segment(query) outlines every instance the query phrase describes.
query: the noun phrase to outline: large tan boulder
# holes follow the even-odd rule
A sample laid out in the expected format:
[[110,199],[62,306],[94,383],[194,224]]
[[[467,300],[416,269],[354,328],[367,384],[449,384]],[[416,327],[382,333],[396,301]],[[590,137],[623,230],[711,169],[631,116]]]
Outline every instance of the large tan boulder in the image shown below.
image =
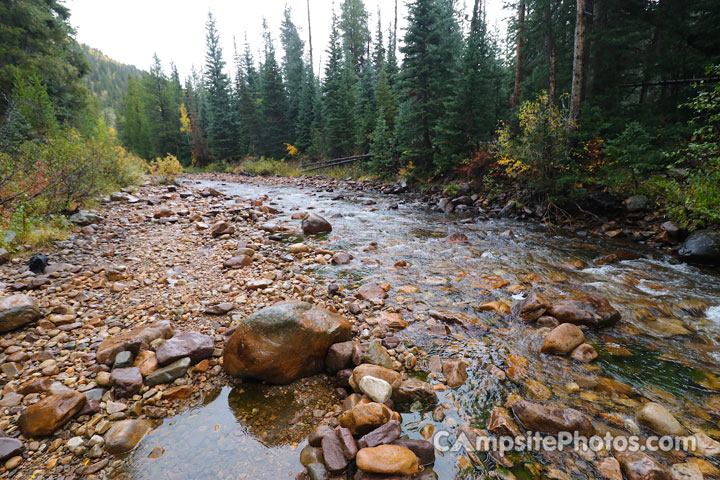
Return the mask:
[[223,366],[230,375],[257,379],[276,384],[287,384],[299,378],[316,374],[322,372],[329,347],[335,343],[348,341],[351,336],[351,327],[349,321],[344,317],[305,302],[295,301],[279,302],[254,313],[241,322],[227,342],[224,353]]

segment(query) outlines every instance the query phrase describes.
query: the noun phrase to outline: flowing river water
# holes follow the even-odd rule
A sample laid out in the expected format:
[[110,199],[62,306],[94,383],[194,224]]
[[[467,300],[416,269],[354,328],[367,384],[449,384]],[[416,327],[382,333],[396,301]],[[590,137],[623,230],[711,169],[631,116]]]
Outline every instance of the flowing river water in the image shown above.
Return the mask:
[[[282,211],[276,222],[297,225],[290,215],[310,208],[331,221],[334,230],[325,240],[327,249],[348,251],[355,257],[348,265],[295,264],[321,280],[339,284],[349,295],[361,284],[373,281],[391,284],[389,303],[400,307],[410,326],[396,335],[430,355],[469,359],[469,378],[462,387],[438,392],[445,418],[418,407],[403,412],[403,433],[415,439],[433,430],[455,432],[460,424],[484,428],[491,408],[515,394],[541,403],[554,402],[590,413],[595,419],[635,431],[634,413],[644,398],[664,404],[686,427],[697,428],[720,439],[720,271],[693,267],[638,244],[559,233],[531,223],[497,220],[480,221],[433,212],[414,197],[337,190],[331,192],[286,184],[202,182],[198,186],[214,186],[228,195],[243,198],[268,198],[266,203]],[[177,479],[222,478],[293,478],[301,469],[298,452],[306,443],[306,434],[292,435],[292,417],[305,406],[297,402],[298,387],[270,387],[246,382],[217,392],[201,405],[160,424],[126,460],[123,470],[128,478]],[[482,303],[499,300],[513,307],[533,289],[551,300],[592,293],[606,297],[622,314],[622,321],[613,327],[585,331],[587,340],[600,352],[598,360],[583,365],[563,357],[542,355],[537,352],[547,331],[477,308]],[[559,455],[514,454],[510,473],[517,478],[539,478],[537,464],[552,464],[575,479],[598,478],[591,459],[567,452]],[[481,478],[496,465],[471,466],[460,460],[461,453],[439,454],[433,470],[439,479]],[[318,396],[333,394],[334,384],[322,377],[313,384]],[[417,377],[435,383],[428,375],[427,357],[419,357]],[[597,265],[594,260],[619,252],[628,259]],[[490,372],[493,365],[511,374],[503,382]],[[447,236],[465,234],[467,242],[450,243]],[[600,380],[604,378],[615,379],[632,388]],[[453,322],[438,320],[438,316],[460,320]],[[579,385],[579,390],[567,388],[570,382]],[[394,266],[404,260],[408,267]],[[301,241],[289,236],[286,242]],[[504,470],[494,475],[510,475]]]

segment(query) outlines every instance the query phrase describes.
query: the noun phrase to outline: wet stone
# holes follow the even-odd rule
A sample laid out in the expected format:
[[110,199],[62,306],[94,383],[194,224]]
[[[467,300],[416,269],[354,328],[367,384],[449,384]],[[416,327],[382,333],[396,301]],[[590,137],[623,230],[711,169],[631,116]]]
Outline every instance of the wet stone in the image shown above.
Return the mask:
[[119,397],[131,397],[134,395],[139,393],[143,385],[143,379],[139,369],[135,367],[129,367],[125,368],[115,368],[111,373],[111,383],[115,390],[116,395]]
[[337,437],[341,444],[342,449],[345,457],[349,461],[354,459],[357,453],[358,449],[357,443],[350,430],[346,428],[342,427],[337,427],[336,432]]
[[320,463],[312,463],[308,465],[307,464],[306,469],[310,480],[329,480],[330,476],[324,464]]
[[393,392],[392,397],[393,401],[399,404],[409,404],[418,401],[426,405],[429,405],[437,403],[437,395],[431,385],[416,379],[410,379],[402,382]]
[[396,440],[400,437],[402,430],[399,422],[395,420],[390,420],[390,421],[360,438],[358,442],[358,447],[362,449],[363,448],[373,447],[385,444],[389,444]]
[[188,356],[192,362],[195,363],[206,358],[210,358],[215,347],[213,338],[198,332],[183,332],[165,341],[156,351],[157,360],[159,365],[164,366]]
[[24,448],[23,443],[19,440],[15,438],[4,437],[0,437],[0,461],[4,461],[9,458],[13,457],[20,454]]
[[372,341],[363,354],[363,362],[365,362],[391,369],[393,365],[392,359],[385,348],[378,341]]
[[128,367],[132,365],[132,353],[128,351],[123,351],[118,353],[115,359],[113,366],[114,369]]
[[325,464],[330,471],[335,472],[339,472],[345,469],[348,464],[348,459],[346,459],[340,440],[337,435],[325,435],[321,442],[323,457],[325,460]]
[[105,442],[105,448],[109,453],[116,454],[129,452],[135,447],[150,429],[150,424],[147,420],[137,419],[129,419],[115,422],[105,434],[104,438]]
[[63,425],[82,409],[86,400],[85,396],[81,393],[69,389],[68,391],[48,396],[29,407],[21,414],[18,420],[18,424],[26,437],[32,437],[50,435]]
[[145,383],[150,387],[151,387],[161,384],[169,383],[185,375],[191,364],[191,360],[189,357],[185,357],[165,367],[159,369],[148,375],[145,379]]
[[425,440],[403,439],[397,439],[391,443],[393,444],[407,448],[413,452],[418,458],[420,465],[425,466],[435,463],[435,450],[433,444],[429,441]]

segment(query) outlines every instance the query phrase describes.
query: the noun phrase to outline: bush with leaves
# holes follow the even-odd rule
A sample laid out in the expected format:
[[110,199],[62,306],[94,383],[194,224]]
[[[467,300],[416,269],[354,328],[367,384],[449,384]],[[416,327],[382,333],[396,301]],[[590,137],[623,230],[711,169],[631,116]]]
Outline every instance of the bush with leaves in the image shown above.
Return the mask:
[[[710,89],[701,83],[697,86],[698,94],[686,105],[695,112],[690,124],[694,130],[692,137],[685,147],[673,153],[672,157],[676,160],[674,166],[686,170],[688,174],[682,179],[658,177],[653,180],[647,188],[666,205],[668,211],[673,219],[684,226],[696,226],[714,224],[720,224],[720,84]],[[720,76],[720,65],[708,68],[708,76]]]
[[543,92],[533,101],[527,101],[520,108],[517,116],[518,124],[516,132],[510,125],[505,125],[498,131],[497,148],[498,164],[509,177],[522,179],[534,190],[552,197],[566,195],[570,187],[577,182],[578,173],[569,148],[570,131],[569,126],[569,115],[566,110],[551,102],[547,93]]
[[167,154],[165,157],[156,159],[149,163],[148,168],[148,172],[153,182],[157,184],[170,184],[174,183],[178,176],[182,175],[183,171],[183,167],[177,158],[171,154]]

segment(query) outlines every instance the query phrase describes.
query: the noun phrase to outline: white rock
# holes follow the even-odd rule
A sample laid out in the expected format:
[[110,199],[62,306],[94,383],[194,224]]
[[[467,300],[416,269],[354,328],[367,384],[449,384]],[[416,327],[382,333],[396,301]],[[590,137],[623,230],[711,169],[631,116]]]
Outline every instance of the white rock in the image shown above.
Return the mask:
[[67,446],[71,451],[78,447],[83,445],[84,441],[82,437],[78,436],[68,439]]
[[387,381],[374,377],[366,375],[360,381],[358,386],[362,392],[375,402],[384,403],[389,400],[392,394],[392,387]]

